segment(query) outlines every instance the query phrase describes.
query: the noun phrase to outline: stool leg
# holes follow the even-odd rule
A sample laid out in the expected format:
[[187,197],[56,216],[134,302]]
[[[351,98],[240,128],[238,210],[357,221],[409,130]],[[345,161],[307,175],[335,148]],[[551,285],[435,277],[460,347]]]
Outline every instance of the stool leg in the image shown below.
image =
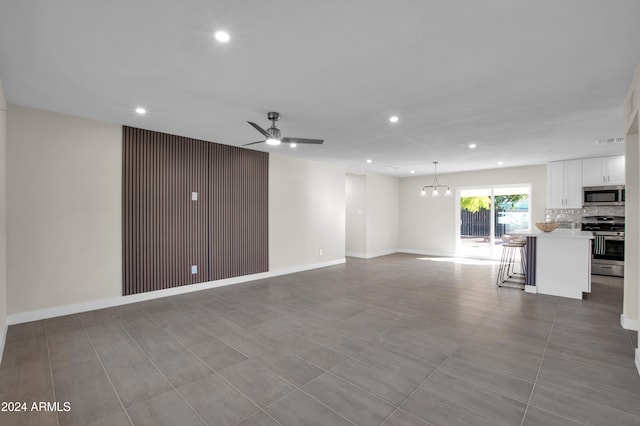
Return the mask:
[[524,286],[525,281],[526,261],[526,257],[524,253],[523,246],[519,244],[511,244],[507,243],[502,246],[503,250],[497,277],[496,286],[501,287],[507,282],[513,283],[513,285]]
[[509,248],[503,246],[503,249],[500,263],[499,268],[496,284],[499,288],[500,287],[502,286],[500,285],[506,281],[504,278],[505,274],[505,268],[507,264],[507,261],[506,261],[508,257],[507,253]]

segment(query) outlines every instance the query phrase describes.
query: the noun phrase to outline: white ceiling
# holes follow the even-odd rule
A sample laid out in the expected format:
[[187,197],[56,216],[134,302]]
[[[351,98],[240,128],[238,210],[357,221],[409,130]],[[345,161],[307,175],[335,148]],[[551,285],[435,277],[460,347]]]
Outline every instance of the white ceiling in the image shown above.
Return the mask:
[[[624,144],[597,146],[594,140],[623,136],[622,103],[640,56],[640,0],[447,0],[325,0],[312,2],[296,0],[174,0],[74,0],[0,0],[0,73],[8,102],[234,145],[260,140],[260,135],[246,123],[246,119],[267,127],[266,111],[278,111],[283,115],[278,125],[285,136],[324,138],[322,146],[271,147],[261,144],[251,148],[340,164],[355,172],[372,171],[398,176],[433,173],[432,161],[439,160],[439,173],[494,168],[500,159],[506,167],[541,163],[553,160],[623,153]],[[223,46],[212,39],[213,31],[223,28],[231,33],[231,42]],[[133,113],[136,106],[144,106],[150,112],[142,118]],[[401,118],[395,125],[387,120],[393,113]],[[479,146],[473,151],[466,146],[472,142]]]

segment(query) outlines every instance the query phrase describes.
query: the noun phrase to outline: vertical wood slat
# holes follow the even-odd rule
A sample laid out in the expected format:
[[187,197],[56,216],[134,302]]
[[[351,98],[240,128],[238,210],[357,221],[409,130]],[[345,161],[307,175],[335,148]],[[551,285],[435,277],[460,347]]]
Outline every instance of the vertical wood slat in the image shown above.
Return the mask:
[[[132,294],[259,272],[268,271],[268,154],[167,134],[123,126],[123,295]],[[198,201],[191,201],[191,192],[198,192]],[[191,275],[191,265],[198,265],[198,273]]]
[[210,217],[210,245],[211,279],[215,280],[267,271],[268,267],[268,154],[224,145],[212,144],[210,148],[210,199],[216,201],[211,204]]
[[[123,295],[132,294],[201,282],[209,280],[208,261],[208,252],[206,248],[207,205],[205,200],[191,201],[191,192],[195,191],[202,195],[208,193],[207,164],[208,142],[123,126]],[[191,265],[198,265],[198,274],[191,275]]]
[[526,266],[525,285],[530,286],[536,286],[536,260],[537,242],[537,238],[528,236],[526,239],[526,247],[525,251],[526,255]]

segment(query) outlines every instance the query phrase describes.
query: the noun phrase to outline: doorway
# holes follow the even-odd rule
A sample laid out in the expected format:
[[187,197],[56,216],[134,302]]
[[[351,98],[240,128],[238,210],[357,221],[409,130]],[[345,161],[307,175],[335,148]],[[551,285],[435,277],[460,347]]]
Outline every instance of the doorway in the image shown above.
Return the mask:
[[458,190],[457,205],[457,211],[459,222],[457,233],[457,257],[491,259],[500,259],[502,252],[502,244],[513,239],[516,232],[530,232],[530,185],[520,185],[518,186],[496,186],[477,188],[462,188]]

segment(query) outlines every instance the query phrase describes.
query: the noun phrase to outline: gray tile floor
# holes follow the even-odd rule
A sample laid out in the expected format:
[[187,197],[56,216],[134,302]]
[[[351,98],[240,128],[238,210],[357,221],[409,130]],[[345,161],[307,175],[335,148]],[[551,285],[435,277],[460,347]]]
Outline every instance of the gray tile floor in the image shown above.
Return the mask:
[[592,294],[583,301],[535,295],[493,285],[497,266],[478,262],[457,263],[400,254],[369,260],[351,259],[344,265],[135,304],[30,323],[10,327],[0,373],[0,401],[71,403],[71,411],[0,413],[1,425],[78,425],[350,425],[640,425],[640,380],[633,361],[637,335],[620,328],[622,279],[595,277]]

